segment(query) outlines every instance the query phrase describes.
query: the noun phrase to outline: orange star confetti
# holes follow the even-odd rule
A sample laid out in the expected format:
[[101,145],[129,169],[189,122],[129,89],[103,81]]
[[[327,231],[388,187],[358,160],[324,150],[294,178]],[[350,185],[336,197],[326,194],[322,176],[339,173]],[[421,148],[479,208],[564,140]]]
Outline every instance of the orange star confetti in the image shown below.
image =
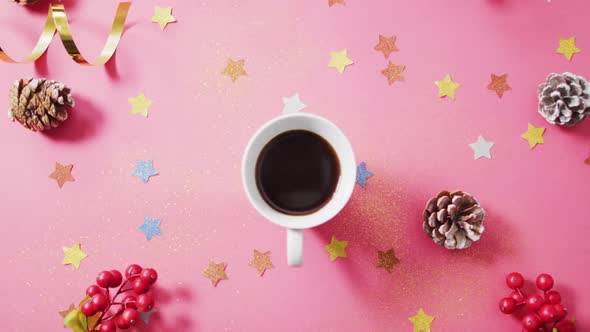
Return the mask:
[[271,252],[269,251],[262,253],[256,250],[254,250],[254,257],[249,263],[250,266],[256,268],[260,274],[261,277],[267,269],[272,268],[274,267],[270,259]]
[[238,77],[247,75],[247,74],[243,67],[244,67],[245,61],[246,60],[242,59],[235,61],[231,59],[227,59],[227,66],[223,69],[223,74],[228,76],[231,78],[232,82],[235,82]]
[[383,268],[389,272],[390,273],[392,273],[394,265],[396,265],[400,263],[400,261],[395,255],[394,249],[392,248],[385,252],[381,251],[378,251],[377,268]]
[[55,170],[48,177],[54,179],[58,182],[57,183],[60,188],[64,185],[65,182],[71,181],[71,182],[75,181],[74,177],[71,174],[71,173],[73,166],[72,164],[68,165],[62,165],[56,161],[55,166]]
[[390,85],[391,85],[396,81],[404,81],[404,77],[400,74],[405,70],[405,65],[396,65],[390,61],[389,60],[388,66],[387,68],[381,71],[381,73],[387,77],[388,83]]
[[391,53],[395,51],[399,51],[399,49],[395,46],[396,36],[389,37],[389,38],[384,36],[380,34],[379,37],[379,43],[373,48],[376,50],[382,52],[385,58],[388,59]]
[[228,279],[228,278],[225,272],[226,265],[227,264],[223,262],[219,263],[215,263],[214,261],[210,261],[208,267],[204,272],[203,270],[203,275],[210,279],[213,286],[217,286],[217,285],[220,280],[224,280]]
[[584,162],[586,163],[584,164],[590,165],[590,156],[589,154],[588,158],[586,158]]
[[335,4],[340,4],[344,5],[345,4],[344,0],[328,0],[328,4],[330,8],[331,7]]
[[63,311],[60,311],[59,314],[62,318],[64,318],[72,311],[76,309],[76,306],[74,304],[70,304],[69,308]]
[[498,76],[492,73],[491,76],[491,82],[487,85],[487,89],[495,91],[497,95],[501,98],[502,97],[504,92],[510,90],[511,90],[511,88],[507,83],[507,74],[505,74]]

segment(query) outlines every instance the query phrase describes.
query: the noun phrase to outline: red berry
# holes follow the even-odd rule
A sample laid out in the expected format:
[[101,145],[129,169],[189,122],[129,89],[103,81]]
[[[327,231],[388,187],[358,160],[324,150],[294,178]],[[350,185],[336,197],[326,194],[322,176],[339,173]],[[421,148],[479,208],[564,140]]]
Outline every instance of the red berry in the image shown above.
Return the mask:
[[509,314],[513,313],[516,309],[516,301],[512,298],[504,298],[500,301],[499,306],[500,310],[505,314]]
[[142,294],[147,292],[149,289],[149,285],[144,282],[140,279],[139,278],[134,281],[133,282],[132,286],[134,291],[138,294]]
[[98,330],[100,332],[116,332],[116,327],[115,323],[111,320],[108,320],[101,323]]
[[137,275],[141,273],[142,269],[142,268],[140,265],[136,264],[132,264],[126,268],[125,273],[125,277],[128,278],[134,275]]
[[523,317],[522,322],[523,328],[527,331],[534,331],[540,327],[541,325],[541,321],[539,317],[535,314],[528,314]]
[[524,283],[524,279],[522,275],[520,273],[516,272],[512,272],[507,275],[506,280],[507,286],[512,289],[516,289],[522,287]]
[[115,317],[115,321],[116,325],[119,329],[125,330],[130,328],[131,324],[126,320],[123,318],[122,314],[119,314],[119,315]]
[[563,305],[559,304],[554,304],[555,317],[556,321],[559,321],[567,316],[567,310]]
[[86,290],[86,294],[90,297],[91,297],[96,294],[102,294],[103,292],[103,290],[97,285],[90,285]]
[[102,294],[96,294],[91,298],[91,302],[94,308],[97,312],[102,311],[106,309],[109,303],[109,302],[106,297]]
[[122,318],[131,325],[135,324],[140,318],[140,316],[137,310],[130,308],[126,308],[121,315]]
[[143,269],[140,275],[140,277],[143,281],[149,285],[151,285],[155,283],[158,277],[157,271],[151,268],[145,268],[147,269]]
[[526,307],[531,310],[533,311],[537,311],[544,303],[542,296],[538,294],[531,294],[526,300]]
[[548,291],[545,295],[545,303],[556,304],[560,304],[561,302],[561,298],[560,293],[556,292],[558,291],[550,290],[552,291]]
[[130,296],[126,296],[121,302],[125,305],[125,308],[130,308],[137,309],[136,301],[136,297],[135,296],[129,295]]
[[113,278],[112,274],[108,271],[103,271],[99,273],[96,278],[96,282],[100,287],[105,288],[109,288],[111,284]]
[[137,301],[137,306],[139,311],[146,312],[150,311],[153,308],[154,300],[151,294],[150,293],[146,293],[138,296]]
[[524,299],[522,295],[517,291],[515,290],[510,293],[509,297],[515,300],[516,303],[519,304],[524,302]]
[[81,308],[81,312],[86,316],[89,317],[93,315],[97,312],[92,302],[90,301],[88,301],[84,303]]
[[548,274],[541,274],[537,277],[536,282],[536,284],[537,288],[544,291],[548,291],[552,289],[554,282],[553,278]]
[[115,288],[121,285],[122,281],[122,274],[117,270],[112,270],[108,272],[110,272],[112,276],[111,285],[110,283],[110,288]]
[[570,320],[569,319],[567,320],[563,320],[558,323],[557,324],[555,327],[559,332],[576,332],[575,324]]
[[542,321],[542,322],[547,323],[553,321],[556,317],[556,311],[553,305],[548,304],[544,304],[539,310],[538,313]]

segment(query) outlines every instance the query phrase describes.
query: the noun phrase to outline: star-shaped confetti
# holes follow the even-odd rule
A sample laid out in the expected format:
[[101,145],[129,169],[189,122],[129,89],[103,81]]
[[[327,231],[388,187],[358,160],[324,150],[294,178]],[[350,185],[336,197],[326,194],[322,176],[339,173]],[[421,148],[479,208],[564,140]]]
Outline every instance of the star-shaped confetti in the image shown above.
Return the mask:
[[78,242],[78,244],[75,244],[71,247],[63,247],[64,257],[62,264],[66,265],[70,265],[69,264],[73,265],[76,269],[79,269],[81,260],[87,257],[88,255],[84,252],[81,250],[81,246]]
[[152,237],[156,235],[162,235],[160,226],[161,222],[161,220],[160,219],[150,218],[149,216],[145,216],[144,219],[144,223],[139,226],[138,229],[144,233],[146,237],[147,240],[151,240]]
[[345,0],[328,0],[329,7],[331,7],[335,4],[340,4],[344,5],[345,4]]
[[405,70],[405,65],[395,65],[393,62],[389,61],[388,66],[388,67],[381,71],[382,74],[387,77],[388,83],[390,85],[394,83],[396,81],[404,81],[404,77],[400,74]]
[[133,114],[140,114],[146,117],[148,116],[149,107],[152,105],[152,101],[148,99],[147,98],[143,92],[142,92],[136,97],[134,97],[128,98],[129,103],[131,104],[131,108],[130,113]]
[[412,323],[414,325],[414,329],[413,332],[431,332],[430,326],[435,317],[433,316],[426,315],[422,308],[420,308],[418,314],[414,316],[412,316],[408,318]]
[[383,268],[389,272],[390,273],[392,273],[393,269],[394,266],[400,263],[400,261],[395,255],[394,249],[392,248],[385,252],[381,251],[378,251],[377,268]]
[[171,23],[176,22],[176,20],[172,15],[172,7],[163,7],[155,6],[155,12],[153,17],[152,18],[152,22],[154,23],[158,23],[162,31],[163,30],[164,30],[167,25],[167,24]]
[[283,109],[283,113],[292,113],[300,111],[306,108],[307,106],[300,99],[300,97],[298,93],[294,93],[296,94],[291,97],[283,97],[284,108]]
[[331,58],[330,62],[327,66],[331,68],[336,68],[339,73],[342,74],[347,66],[348,66],[354,63],[353,62],[350,58],[349,59],[347,53],[347,49],[343,49],[342,51],[332,51],[330,52]]
[[461,85],[457,83],[452,80],[450,74],[447,74],[443,80],[441,81],[435,81],[435,84],[439,87],[439,91],[438,96],[441,97],[450,97],[451,99],[455,99],[455,92],[460,86]]
[[469,144],[470,148],[474,151],[474,160],[476,160],[482,157],[486,158],[491,159],[491,155],[490,151],[494,144],[493,142],[487,141],[480,135],[477,141],[473,143]]
[[399,51],[395,44],[396,38],[396,36],[389,37],[389,38],[382,35],[379,35],[379,43],[373,48],[376,50],[382,52],[385,58],[389,58],[389,57],[392,52]]
[[582,51],[576,47],[575,42],[575,37],[571,37],[568,39],[560,38],[559,44],[559,48],[556,51],[557,53],[562,54],[565,56],[568,61],[572,61],[571,60],[574,54],[581,52]]
[[66,182],[70,181],[71,182],[75,181],[74,177],[71,174],[71,173],[73,166],[72,164],[68,165],[63,165],[57,162],[55,164],[55,169],[49,176],[49,178],[56,180],[59,187],[60,189]]
[[149,324],[150,318],[151,316],[157,312],[157,309],[154,309],[148,312],[139,312],[140,318],[146,325]]
[[159,174],[153,167],[153,160],[141,161],[143,160],[136,160],[136,168],[132,174],[132,176],[135,176],[141,178],[144,183],[147,183],[151,177]]
[[491,82],[487,85],[487,89],[495,91],[497,95],[501,98],[502,97],[504,92],[510,90],[511,90],[511,88],[507,83],[507,74],[505,74],[498,76],[492,73],[491,76]]
[[267,269],[272,268],[274,267],[270,259],[271,252],[269,251],[262,253],[256,250],[254,250],[254,255],[253,259],[249,262],[249,266],[256,268],[260,274],[261,277]]
[[545,129],[544,127],[540,127],[538,128],[529,123],[527,132],[523,133],[521,137],[527,140],[529,144],[529,146],[532,150],[537,144],[544,144],[545,142],[543,136]]
[[247,74],[243,67],[244,67],[245,61],[246,60],[242,59],[235,61],[231,59],[227,59],[227,64],[223,71],[223,74],[228,76],[231,78],[232,82],[236,81],[238,77],[247,75]]
[[217,286],[217,285],[220,280],[224,280],[228,279],[228,278],[225,272],[226,267],[226,263],[223,262],[219,263],[215,263],[214,261],[210,261],[208,267],[204,272],[203,270],[203,275],[210,279],[213,286]]
[[325,250],[330,254],[330,257],[331,261],[335,261],[338,257],[346,258],[347,254],[345,249],[348,244],[348,241],[341,241],[337,240],[335,236],[332,236],[330,244],[329,244],[325,246]]
[[59,312],[59,315],[63,318],[65,318],[71,311],[76,310],[76,306],[72,303],[67,309]]
[[373,173],[369,172],[366,167],[366,163],[362,161],[358,167],[357,166],[356,182],[361,186],[364,188],[366,187],[366,182],[369,177],[373,176]]

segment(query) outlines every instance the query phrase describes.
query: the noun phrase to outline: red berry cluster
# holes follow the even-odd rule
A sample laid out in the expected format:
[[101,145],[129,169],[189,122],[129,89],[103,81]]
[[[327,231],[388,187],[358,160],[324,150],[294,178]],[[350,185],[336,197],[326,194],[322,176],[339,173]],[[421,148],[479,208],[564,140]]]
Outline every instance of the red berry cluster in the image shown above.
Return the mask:
[[509,296],[500,300],[499,307],[504,314],[512,314],[522,305],[533,312],[523,316],[522,321],[523,331],[528,332],[551,332],[555,329],[559,332],[576,332],[574,323],[570,319],[566,319],[567,314],[567,310],[561,303],[561,295],[557,291],[553,290],[554,280],[549,274],[540,274],[536,280],[536,287],[540,290],[544,292],[543,296],[538,294],[525,295],[521,289],[524,284],[524,278],[520,273],[512,272],[506,276],[506,282],[509,288],[513,289]]
[[[155,283],[158,277],[156,270],[149,268],[143,268],[136,264],[131,264],[125,271],[125,280],[120,272],[116,270],[104,271],[100,272],[96,278],[96,284],[90,285],[86,290],[86,294],[90,299],[82,305],[81,312],[88,317],[98,314],[100,314],[98,321],[92,327],[88,327],[89,331],[108,332],[115,332],[118,328],[122,330],[128,329],[140,319],[139,311],[144,312],[148,312],[153,308],[154,300],[149,290],[151,286]],[[118,301],[118,297],[130,291],[136,292],[136,295],[127,295]],[[111,298],[110,289],[120,287]]]

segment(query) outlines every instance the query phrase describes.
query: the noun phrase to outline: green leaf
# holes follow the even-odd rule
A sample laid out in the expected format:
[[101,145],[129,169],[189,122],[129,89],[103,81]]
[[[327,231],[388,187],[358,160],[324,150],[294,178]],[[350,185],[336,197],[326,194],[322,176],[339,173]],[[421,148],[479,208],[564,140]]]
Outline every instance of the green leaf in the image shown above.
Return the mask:
[[552,332],[558,332],[557,328],[553,327]]
[[86,318],[80,311],[76,310],[72,310],[64,319],[64,326],[68,327],[69,328],[74,332],[87,332],[87,326],[82,325],[80,318],[80,316],[84,317],[84,324],[86,320]]

